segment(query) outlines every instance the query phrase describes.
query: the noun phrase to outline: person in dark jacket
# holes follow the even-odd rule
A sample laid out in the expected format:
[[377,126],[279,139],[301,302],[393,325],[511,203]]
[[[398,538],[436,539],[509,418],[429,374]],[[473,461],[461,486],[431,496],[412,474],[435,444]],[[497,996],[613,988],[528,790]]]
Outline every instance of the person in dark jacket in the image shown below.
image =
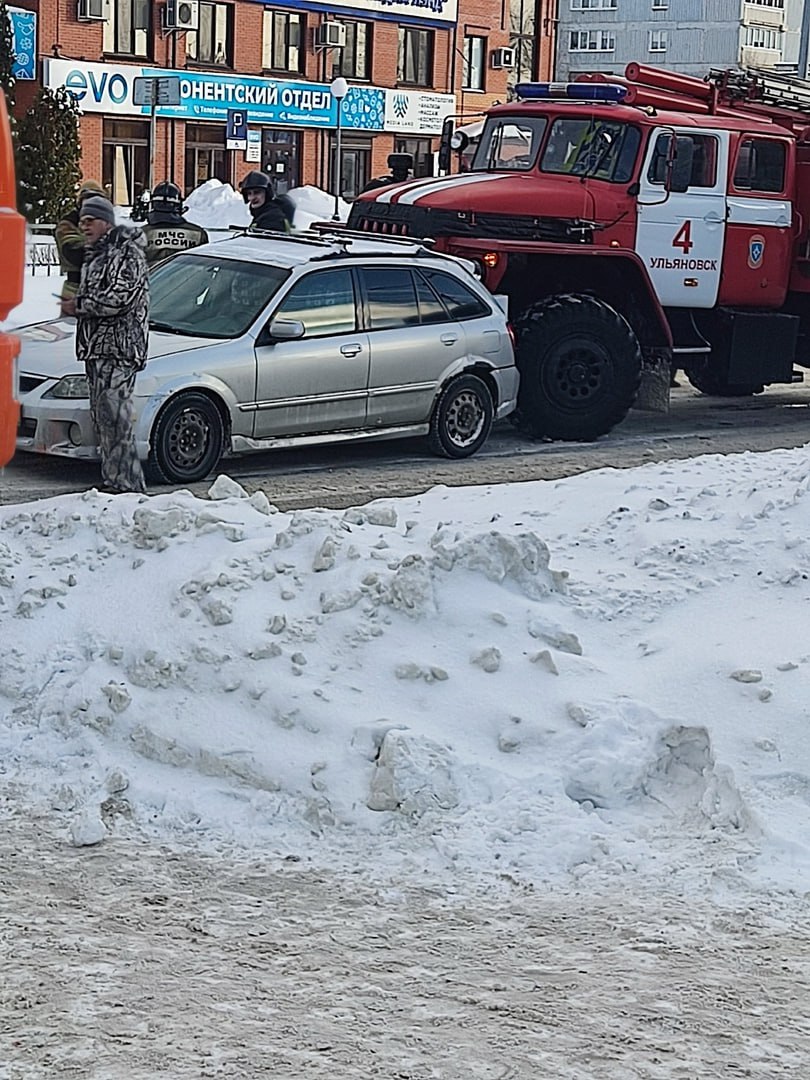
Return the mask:
[[143,231],[147,241],[146,252],[147,263],[150,267],[170,255],[208,242],[208,235],[203,228],[187,221],[184,216],[184,210],[180,188],[170,181],[164,181],[154,188],[150,206]]
[[295,208],[292,202],[287,196],[275,196],[269,175],[255,170],[249,173],[240,184],[240,190],[253,218],[250,228],[283,232],[290,232]]
[[363,192],[371,191],[397,183],[401,183],[413,178],[413,156],[406,153],[393,153],[388,156],[387,161],[388,166],[391,171],[389,175],[374,178],[363,188]]
[[115,209],[105,197],[92,196],[83,201],[79,222],[87,247],[76,297],[62,300],[62,314],[77,318],[76,358],[84,362],[89,385],[91,414],[100,446],[102,476],[106,491],[116,492],[145,492],[144,478],[134,439],[132,394],[136,375],[145,366],[148,340],[148,274],[144,253],[145,239],[140,229],[115,225]]
[[84,236],[79,227],[79,215],[82,202],[92,195],[105,195],[104,188],[95,180],[84,180],[79,188],[76,205],[57,225],[54,234],[60,261],[61,270],[65,278],[61,292],[61,299],[75,296],[79,283],[82,263],[86,249]]

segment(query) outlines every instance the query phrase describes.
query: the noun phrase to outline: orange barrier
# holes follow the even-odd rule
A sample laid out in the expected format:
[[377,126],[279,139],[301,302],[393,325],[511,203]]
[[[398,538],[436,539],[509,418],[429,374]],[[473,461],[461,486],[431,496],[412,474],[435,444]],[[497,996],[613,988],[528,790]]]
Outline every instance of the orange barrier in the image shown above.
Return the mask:
[[[0,91],[0,252],[4,253],[0,266],[0,320],[6,319],[11,310],[22,301],[25,251],[25,220],[16,210],[16,187],[11,134],[4,95]],[[16,359],[19,353],[19,340],[12,335],[0,334],[0,468],[9,462],[13,456],[20,408],[17,396]]]

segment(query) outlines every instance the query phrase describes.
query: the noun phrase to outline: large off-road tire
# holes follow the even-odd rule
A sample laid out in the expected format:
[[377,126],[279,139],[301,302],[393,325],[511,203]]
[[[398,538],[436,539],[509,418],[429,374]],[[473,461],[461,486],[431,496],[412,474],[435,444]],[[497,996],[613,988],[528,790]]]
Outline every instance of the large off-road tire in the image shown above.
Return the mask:
[[642,356],[638,340],[628,322],[609,305],[589,295],[564,294],[537,303],[522,313],[514,324],[517,340],[517,362],[521,377],[516,424],[525,433],[537,438],[590,441],[608,432],[626,416],[637,394],[641,376]]
[[726,377],[722,371],[712,367],[710,357],[699,360],[693,361],[683,369],[691,385],[705,395],[723,397],[748,397],[762,392],[764,388],[763,384],[733,384],[728,382]]
[[213,400],[204,394],[196,392],[184,392],[171,399],[159,415],[151,435],[149,456],[146,464],[147,476],[151,481],[161,483],[191,483],[203,479],[210,474],[219,462],[224,448],[225,430],[221,414]]
[[491,392],[483,380],[473,375],[463,375],[452,379],[441,393],[436,403],[431,419],[429,440],[431,449],[437,455],[455,459],[470,457],[484,444],[492,428],[494,409]]

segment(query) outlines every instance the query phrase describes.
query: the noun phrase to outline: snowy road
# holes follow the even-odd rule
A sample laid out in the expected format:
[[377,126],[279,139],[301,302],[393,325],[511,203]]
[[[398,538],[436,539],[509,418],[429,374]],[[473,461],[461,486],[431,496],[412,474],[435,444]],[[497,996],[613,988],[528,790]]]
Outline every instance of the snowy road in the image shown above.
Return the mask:
[[19,817],[4,822],[1,856],[3,882],[1,1080],[81,1077],[108,1080],[272,1077],[276,1080],[380,1078],[406,1080],[704,1080],[736,1077],[805,1080],[810,1052],[807,988],[810,971],[810,931],[806,913],[782,912],[770,896],[734,907],[649,893],[531,892],[504,885],[500,896],[403,882],[400,888],[325,877],[294,861],[247,862],[175,853],[116,839],[95,850],[71,850],[47,825]]
[[[682,386],[673,392],[670,415],[634,412],[608,436],[595,443],[536,443],[519,436],[507,422],[498,427],[481,453],[463,463],[434,458],[420,440],[415,440],[252,455],[224,462],[220,469],[239,481],[249,492],[264,489],[282,510],[318,506],[344,508],[377,498],[414,495],[440,483],[448,486],[553,479],[607,466],[630,467],[654,461],[688,458],[707,453],[737,453],[748,449],[758,451],[800,446],[810,440],[810,385],[774,387],[750,399],[714,399],[697,394],[681,375]],[[15,503],[79,490],[99,484],[98,466],[20,453],[0,478],[0,503]],[[211,481],[191,486],[196,495],[204,495]]]

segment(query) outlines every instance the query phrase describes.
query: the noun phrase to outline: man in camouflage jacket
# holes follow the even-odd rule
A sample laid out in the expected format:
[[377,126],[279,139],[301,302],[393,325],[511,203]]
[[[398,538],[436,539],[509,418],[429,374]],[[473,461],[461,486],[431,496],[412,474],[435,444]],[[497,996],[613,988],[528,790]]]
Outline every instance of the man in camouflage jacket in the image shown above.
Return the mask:
[[56,226],[54,235],[59,256],[61,272],[65,277],[61,293],[63,299],[75,296],[80,279],[82,262],[86,251],[85,238],[79,227],[80,208],[84,200],[94,195],[105,195],[104,188],[95,180],[84,180],[79,188],[76,207],[68,213]]
[[145,240],[140,229],[115,225],[114,207],[105,197],[93,196],[83,202],[79,221],[87,246],[76,297],[62,301],[62,314],[77,317],[76,355],[85,365],[89,384],[91,412],[100,447],[103,482],[107,490],[117,493],[126,491],[145,492],[145,482],[134,439],[132,394],[136,375],[146,364],[148,336],[148,276],[144,254]]

